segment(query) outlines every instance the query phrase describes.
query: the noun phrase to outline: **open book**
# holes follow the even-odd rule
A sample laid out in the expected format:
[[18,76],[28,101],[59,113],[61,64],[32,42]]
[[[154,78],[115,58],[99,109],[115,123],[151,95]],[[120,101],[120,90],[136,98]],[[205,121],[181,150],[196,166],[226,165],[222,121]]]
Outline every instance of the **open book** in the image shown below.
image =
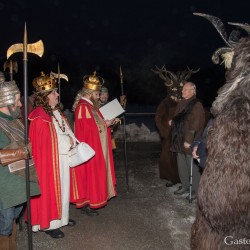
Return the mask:
[[122,107],[120,103],[118,102],[117,98],[109,102],[100,108],[99,110],[103,116],[104,118],[104,120],[111,120],[119,116],[125,112],[125,111]]

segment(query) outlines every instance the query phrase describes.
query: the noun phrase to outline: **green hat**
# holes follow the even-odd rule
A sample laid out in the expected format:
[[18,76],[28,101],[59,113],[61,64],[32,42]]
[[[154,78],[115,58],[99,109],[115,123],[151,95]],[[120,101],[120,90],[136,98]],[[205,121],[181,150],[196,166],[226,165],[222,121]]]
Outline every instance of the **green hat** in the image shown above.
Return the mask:
[[108,88],[104,86],[102,86],[100,91],[100,95],[102,93],[109,93]]

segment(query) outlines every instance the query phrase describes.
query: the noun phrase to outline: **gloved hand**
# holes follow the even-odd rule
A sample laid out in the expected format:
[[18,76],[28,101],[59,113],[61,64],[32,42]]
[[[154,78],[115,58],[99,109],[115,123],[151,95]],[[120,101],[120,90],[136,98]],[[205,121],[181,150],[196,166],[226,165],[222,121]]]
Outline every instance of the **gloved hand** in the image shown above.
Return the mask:
[[127,101],[126,96],[127,95],[124,95],[120,96],[120,102],[121,106],[125,109]]
[[26,147],[19,147],[21,148],[13,149],[6,149],[0,150],[0,160],[2,165],[7,165],[11,163],[15,162],[19,160],[23,160],[27,159],[28,155],[27,149],[24,148]]

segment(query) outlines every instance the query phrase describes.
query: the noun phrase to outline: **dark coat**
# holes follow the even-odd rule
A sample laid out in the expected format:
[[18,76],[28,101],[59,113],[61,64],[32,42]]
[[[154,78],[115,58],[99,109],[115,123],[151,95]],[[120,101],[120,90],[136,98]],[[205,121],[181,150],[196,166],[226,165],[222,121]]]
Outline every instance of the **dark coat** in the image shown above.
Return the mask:
[[162,100],[157,108],[155,118],[155,122],[159,132],[161,139],[162,145],[162,149],[159,162],[159,166],[160,178],[168,180],[174,182],[172,183],[177,183],[179,182],[179,178],[177,166],[176,153],[170,152],[170,134],[171,128],[169,124],[169,120],[173,118],[175,110],[177,103],[169,98],[170,97],[167,97],[163,100]]
[[[8,166],[4,166],[0,163],[0,209],[5,209],[20,205],[26,202],[26,178],[16,173],[10,173]],[[14,119],[10,116],[1,112],[0,111],[0,116],[1,120],[5,120],[6,122],[5,126],[0,126],[0,149],[14,149],[18,147],[24,145],[24,127],[18,119]],[[37,183],[30,181],[30,192],[31,196],[41,194]],[[19,131],[18,136],[12,131]],[[9,127],[14,127],[16,130],[10,130]],[[25,171],[21,170],[21,171],[25,176]]]
[[192,152],[191,148],[186,150],[184,147],[184,142],[191,144],[196,140],[201,137],[204,128],[205,120],[205,113],[204,108],[201,102],[194,96],[189,99],[184,99],[179,102],[176,108],[175,114],[172,121],[172,125],[171,136],[172,134],[171,150],[174,152],[191,154]]

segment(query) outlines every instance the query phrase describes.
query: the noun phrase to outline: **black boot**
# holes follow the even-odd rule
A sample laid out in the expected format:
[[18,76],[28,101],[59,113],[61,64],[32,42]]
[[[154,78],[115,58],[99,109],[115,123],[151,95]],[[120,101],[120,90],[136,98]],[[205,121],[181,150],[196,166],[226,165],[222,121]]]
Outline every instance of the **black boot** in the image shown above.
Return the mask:
[[85,205],[82,209],[81,207],[81,213],[84,214],[88,215],[89,216],[96,216],[100,214],[97,212],[97,211],[90,208],[88,204],[86,207]]
[[171,187],[175,185],[172,181],[168,181],[168,179],[165,185],[167,187]]
[[64,237],[64,233],[59,229],[53,229],[55,230],[50,230],[44,231],[45,233],[49,235],[53,238],[57,239],[62,238]]
[[67,225],[68,226],[75,226],[76,222],[74,220],[70,219],[69,220],[69,221]]

